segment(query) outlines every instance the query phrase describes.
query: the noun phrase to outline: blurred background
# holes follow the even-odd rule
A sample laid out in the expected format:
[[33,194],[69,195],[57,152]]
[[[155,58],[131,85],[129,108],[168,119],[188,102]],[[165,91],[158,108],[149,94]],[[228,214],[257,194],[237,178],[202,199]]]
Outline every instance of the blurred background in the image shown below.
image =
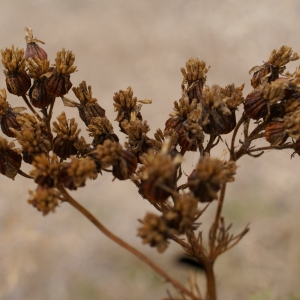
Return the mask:
[[[0,0],[0,49],[13,45],[20,48],[25,47],[23,27],[32,27],[34,36],[45,42],[44,48],[53,63],[57,52],[63,47],[75,53],[78,70],[71,78],[75,87],[83,80],[93,87],[93,93],[111,121],[115,119],[112,98],[115,92],[131,86],[138,99],[152,98],[153,104],[143,106],[142,113],[151,128],[150,137],[158,127],[164,129],[164,122],[172,111],[174,101],[180,98],[182,77],[180,69],[190,57],[198,57],[211,66],[207,83],[221,85],[245,83],[245,96],[251,91],[249,69],[267,61],[272,50],[287,45],[300,52],[299,29],[300,2],[295,0],[251,1],[225,0],[154,0],[150,1],[130,0],[125,1],[79,0],[21,0]],[[27,202],[29,189],[35,188],[31,181],[18,176],[13,181],[1,175],[0,186],[0,300],[27,299],[63,300],[96,299],[152,300],[166,297],[166,289],[173,290],[147,266],[109,240],[81,215],[67,204],[60,205],[55,213],[44,217]],[[228,186],[224,215],[227,222],[233,224],[233,233],[237,233],[249,222],[251,230],[234,249],[222,255],[216,263],[216,271],[219,299],[300,299],[300,248],[299,157],[295,156],[291,161],[291,151],[269,152],[257,159],[245,157],[240,160],[236,180]],[[138,222],[149,211],[153,211],[149,203],[140,197],[134,185],[129,182],[112,181],[112,177],[105,173],[95,181],[88,181],[86,187],[71,194],[116,234],[149,256],[181,281],[186,282],[191,270],[175,263],[182,252],[178,245],[171,244],[164,254],[159,254],[148,246],[143,246],[136,234]],[[197,153],[190,153],[186,159],[184,170],[188,175],[197,162]],[[77,116],[77,110],[63,107],[61,100],[57,99],[55,114],[65,111],[69,118]],[[215,204],[201,220],[205,236],[212,221]],[[9,94],[8,99],[12,106],[24,106],[21,99]],[[221,146],[212,153],[219,158],[225,146]],[[299,62],[288,64],[287,69],[293,72]],[[117,124],[113,122],[115,131],[123,140]],[[4,76],[1,72],[1,88],[5,87]],[[198,273],[199,282],[203,282],[203,274]],[[21,167],[29,173],[30,165]],[[71,91],[67,97],[76,100]]]

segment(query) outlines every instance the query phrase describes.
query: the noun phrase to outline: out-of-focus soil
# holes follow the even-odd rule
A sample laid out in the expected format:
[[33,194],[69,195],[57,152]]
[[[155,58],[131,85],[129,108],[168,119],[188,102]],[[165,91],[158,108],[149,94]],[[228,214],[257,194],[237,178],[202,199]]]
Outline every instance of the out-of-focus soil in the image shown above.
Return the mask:
[[[271,51],[283,45],[292,46],[295,51],[300,51],[299,24],[300,5],[298,1],[261,1],[214,0],[210,1],[190,0],[115,1],[43,0],[0,1],[0,49],[13,45],[20,48],[25,46],[23,27],[33,27],[34,36],[47,43],[44,47],[53,63],[57,51],[63,47],[75,52],[78,71],[71,78],[75,87],[84,79],[93,87],[93,93],[112,122],[116,116],[113,111],[112,98],[116,91],[132,86],[135,95],[140,99],[151,98],[154,104],[143,106],[142,113],[151,128],[150,136],[159,127],[163,128],[165,120],[172,109],[174,100],[180,99],[182,77],[180,69],[190,57],[198,57],[211,66],[207,83],[225,85],[232,83],[239,85],[245,82],[245,95],[251,91],[249,69],[267,60]],[[166,296],[167,285],[145,265],[109,240],[82,216],[67,204],[62,204],[55,213],[44,217],[26,202],[28,195],[27,190],[36,188],[33,183],[19,176],[13,181],[1,175],[0,221],[0,299],[7,300],[23,299],[40,300],[119,299],[126,300],[141,299],[145,300],[160,299]],[[228,223],[233,222],[233,230],[236,234],[249,222],[251,229],[237,247],[220,257],[216,265],[219,300],[248,299],[252,296],[269,295],[269,299],[300,294],[300,251],[299,156],[290,159],[291,151],[268,152],[258,159],[246,157],[240,161],[235,183],[229,184],[224,211],[224,215]],[[164,254],[157,254],[155,250],[143,245],[136,235],[137,219],[142,218],[147,211],[153,211],[149,203],[140,197],[134,185],[127,182],[112,181],[112,177],[107,173],[72,194],[114,232],[147,254],[175,277],[185,282],[189,270],[175,264],[176,259],[181,252],[180,248],[172,244]],[[212,221],[214,204],[201,221],[205,236]],[[66,111],[68,118],[76,116],[77,111],[64,107],[58,98],[54,114]],[[185,168],[187,175],[197,162],[197,153],[192,153],[187,158]],[[21,99],[8,94],[8,99],[13,107],[25,105]],[[297,66],[297,61],[287,66],[292,73]],[[222,146],[212,153],[219,158],[222,153]],[[1,88],[5,88],[4,75],[0,75]],[[24,170],[29,172],[31,166],[23,166]],[[117,134],[118,130],[117,122],[113,122]],[[74,95],[70,92],[68,98],[74,99]]]

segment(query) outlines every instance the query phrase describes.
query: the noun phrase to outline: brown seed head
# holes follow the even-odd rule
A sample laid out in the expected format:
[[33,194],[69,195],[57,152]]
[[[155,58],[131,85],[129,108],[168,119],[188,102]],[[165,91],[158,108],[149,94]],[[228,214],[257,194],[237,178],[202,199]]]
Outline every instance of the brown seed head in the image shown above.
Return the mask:
[[277,67],[281,67],[287,64],[288,62],[298,60],[299,58],[299,56],[297,52],[293,52],[292,48],[288,46],[281,46],[278,50],[274,49],[270,55],[268,62],[269,63]]
[[181,155],[176,155],[172,157],[169,153],[169,142],[165,142],[162,146],[161,150],[155,154],[152,149],[147,153],[143,154],[140,158],[140,160],[143,165],[138,171],[138,175],[141,180],[140,193],[147,199],[151,202],[156,203],[160,203],[166,200],[170,195],[170,190],[174,189],[175,185],[175,173],[179,164],[181,163],[182,159]]
[[71,162],[66,163],[62,163],[60,174],[60,180],[64,185],[67,188],[71,190],[75,190],[79,187],[85,186],[85,182],[88,178],[92,179],[96,179],[97,176],[96,171],[96,165],[92,159],[88,158],[82,158],[78,159],[74,157],[71,157]]
[[23,160],[28,163],[32,163],[33,157],[39,155],[43,153],[48,154],[51,149],[52,149],[51,136],[47,131],[45,123],[37,120],[34,116],[25,113],[17,117],[17,120],[22,127],[20,131],[14,129],[10,129],[12,130],[21,146],[22,146]]
[[156,247],[158,252],[160,253],[164,252],[167,248],[169,243],[168,238],[169,234],[175,233],[177,231],[168,228],[164,219],[151,213],[147,213],[144,219],[139,221],[143,224],[138,230],[138,236],[142,238],[142,244],[148,244],[152,247]]
[[288,136],[286,132],[285,131],[284,123],[281,121],[273,121],[269,123],[268,123],[265,128],[265,137],[268,142],[272,145],[278,145],[285,141]]
[[6,70],[3,71],[5,75],[7,88],[9,92],[18,96],[22,96],[26,94],[31,85],[30,77],[28,75],[25,71],[25,64],[24,51],[23,49],[19,50],[18,48],[15,50],[13,45],[11,49],[6,48],[5,50],[1,50],[2,58],[2,63]]
[[186,63],[186,71],[184,68],[180,68],[183,75],[183,80],[184,84],[186,82],[191,83],[198,80],[202,82],[202,87],[206,80],[206,75],[210,67],[211,66],[206,66],[205,62],[201,60],[201,61],[197,58],[190,58]]
[[59,171],[60,167],[58,159],[56,155],[55,154],[49,157],[44,153],[40,155],[35,156],[33,161],[32,164],[35,169],[33,169],[30,173],[30,174],[34,179],[34,180],[40,187],[47,188],[51,188],[56,187],[59,180]]
[[30,197],[28,201],[29,204],[33,205],[33,207],[37,208],[37,210],[42,212],[44,216],[48,214],[50,212],[55,212],[55,209],[58,205],[58,198],[60,194],[61,193],[57,190],[52,188],[43,188],[39,187],[34,191],[29,191]]
[[74,145],[78,139],[79,134],[81,131],[81,129],[78,129],[78,124],[76,123],[74,118],[70,119],[69,124],[65,113],[63,112],[57,117],[58,123],[54,121],[53,123],[54,129],[53,127],[53,132],[57,133],[57,135],[54,139],[53,144],[53,150],[57,155],[63,159],[65,159],[77,153],[77,149]]
[[168,211],[163,215],[168,227],[176,230],[180,234],[184,234],[188,230],[192,228],[196,217],[198,212],[197,209],[198,199],[192,196],[187,194],[179,195],[175,198],[175,205]]
[[244,84],[240,85],[242,86],[237,87],[236,88],[234,84],[229,84],[231,85],[228,85],[224,88],[221,89],[221,93],[222,93],[224,98],[223,100],[226,104],[226,106],[230,109],[236,109],[244,100],[242,90],[243,92]]
[[105,117],[95,117],[93,118],[92,118],[90,123],[87,128],[88,133],[89,131],[89,136],[90,136],[94,137],[93,144],[95,145],[99,144],[103,144],[105,140],[109,139],[112,141],[118,142],[119,140],[117,136],[114,132],[113,127],[109,120]]
[[218,198],[217,193],[220,189],[222,183],[226,181],[227,175],[226,171],[224,170],[224,166],[221,160],[217,159],[211,158],[207,155],[200,158],[196,168],[191,174],[188,178],[188,184],[190,189],[194,194],[194,196],[198,198],[200,202],[210,202],[213,200]]

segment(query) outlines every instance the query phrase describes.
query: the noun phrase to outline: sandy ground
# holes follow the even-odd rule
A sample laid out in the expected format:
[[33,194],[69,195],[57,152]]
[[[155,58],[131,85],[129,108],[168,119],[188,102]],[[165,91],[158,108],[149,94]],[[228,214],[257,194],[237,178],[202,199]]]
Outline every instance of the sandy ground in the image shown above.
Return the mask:
[[[263,60],[267,60],[271,51],[283,45],[292,46],[295,51],[300,51],[299,24],[300,1],[257,1],[218,0],[205,1],[175,0],[81,1],[77,0],[53,1],[34,0],[28,1],[0,0],[0,49],[12,46],[25,47],[23,26],[33,27],[35,36],[46,42],[45,48],[53,62],[57,51],[64,47],[76,53],[76,63],[79,71],[73,75],[72,82],[76,86],[83,80],[92,85],[94,94],[112,121],[116,116],[113,111],[112,98],[114,92],[131,86],[139,99],[153,98],[153,105],[143,107],[143,115],[152,129],[151,133],[163,126],[175,100],[179,99],[182,76],[180,69],[190,57],[199,57],[210,65],[208,84],[218,83],[222,86],[234,82],[237,86],[245,82],[245,95],[251,90],[248,72],[252,66],[261,64]],[[28,189],[35,189],[30,181],[18,177],[13,181],[1,175],[0,221],[0,300],[27,299],[63,300],[96,299],[150,300],[163,298],[168,287],[149,268],[104,237],[88,221],[66,204],[60,206],[56,213],[43,217],[26,202]],[[300,238],[298,157],[290,159],[290,151],[267,153],[259,159],[247,157],[240,161],[236,182],[229,185],[224,212],[227,222],[234,222],[233,231],[237,232],[250,222],[251,231],[235,249],[221,256],[216,266],[219,299],[287,299],[291,296],[300,297]],[[147,246],[142,246],[140,240],[136,237],[137,219],[152,210],[149,204],[140,198],[134,186],[123,182],[111,182],[112,177],[105,175],[96,181],[87,183],[87,187],[72,194],[114,232],[144,252],[179,279],[185,281],[188,275],[188,270],[175,264],[176,258],[182,251],[173,244],[162,256]],[[197,154],[191,154],[186,160],[186,171],[190,170],[197,162]],[[69,118],[75,115],[75,110],[64,108],[58,100],[55,113],[65,110]],[[204,232],[211,223],[213,207],[202,220]],[[23,106],[22,100],[10,95],[9,100],[13,106]],[[288,65],[289,71],[294,71],[297,63]],[[223,148],[219,148],[213,155],[220,156]],[[0,86],[5,87],[3,73]]]

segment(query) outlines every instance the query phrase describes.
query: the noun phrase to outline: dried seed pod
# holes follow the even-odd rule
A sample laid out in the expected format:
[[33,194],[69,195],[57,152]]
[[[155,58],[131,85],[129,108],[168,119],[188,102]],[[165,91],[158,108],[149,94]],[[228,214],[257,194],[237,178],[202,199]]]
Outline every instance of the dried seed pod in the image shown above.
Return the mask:
[[293,61],[299,59],[299,55],[295,52],[293,52],[292,48],[287,46],[283,46],[278,49],[274,49],[270,55],[268,61],[261,66],[256,66],[251,69],[248,73],[254,73],[251,81],[251,85],[255,88],[261,85],[265,85],[274,81],[279,77],[279,75],[283,73],[286,67],[285,66],[288,62]]
[[97,149],[88,153],[88,157],[94,160],[96,164],[98,172],[111,166],[113,167],[113,175],[120,180],[124,180],[129,178],[135,171],[137,166],[137,160],[135,156],[132,152],[125,150],[124,151],[120,143],[112,142],[111,140],[107,140],[101,145],[97,145]]
[[72,86],[70,79],[70,74],[76,71],[77,67],[73,65],[75,59],[75,55],[70,51],[66,51],[63,47],[62,51],[58,52],[55,60],[56,66],[51,72],[51,73],[47,79],[45,84],[47,93],[56,97],[61,97],[68,93],[68,92]]
[[55,96],[51,95],[47,93],[45,85],[46,80],[45,78],[40,80],[35,80],[32,86],[29,91],[29,96],[31,104],[35,107],[40,108],[45,108],[49,106],[55,99]]
[[201,102],[202,94],[203,87],[206,81],[206,75],[210,67],[205,65],[207,64],[203,61],[200,61],[198,58],[194,59],[195,58],[190,58],[186,63],[186,70],[182,67],[181,70],[183,76],[183,80],[182,87],[186,82],[187,84],[187,93],[189,100],[190,104],[195,98],[197,100],[197,104]]
[[78,159],[74,157],[72,157],[70,162],[63,163],[60,172],[60,182],[62,182],[65,187],[71,190],[77,190],[77,188],[85,186],[85,182],[87,178],[94,179],[97,177],[96,170],[96,166],[93,160],[89,158],[82,158]]
[[293,138],[298,139],[300,138],[300,110],[296,110],[296,111],[284,117],[284,125],[285,131],[289,136]]
[[86,125],[87,126],[91,125],[90,124],[92,119],[98,117],[105,117],[105,110],[97,104],[97,99],[92,97],[92,87],[87,85],[85,81],[81,81],[83,82],[79,84],[79,87],[75,87],[72,89],[75,95],[79,100],[80,104],[74,101],[68,99],[64,97],[62,98],[63,100],[64,105],[70,107],[77,107],[79,111],[79,115],[80,117]]
[[130,151],[126,150],[122,150],[122,152],[121,152],[118,160],[114,162],[112,172],[114,176],[115,177],[120,180],[125,180],[131,177],[131,176],[135,171],[137,167],[137,159],[135,155]]
[[164,201],[171,195],[171,191],[175,189],[175,174],[178,167],[182,160],[182,158],[179,154],[172,158],[169,152],[169,143],[164,143],[161,150],[155,154],[152,149],[148,153],[141,156],[140,159],[143,165],[138,171],[138,175],[141,180],[141,183],[139,191],[140,194],[151,202],[160,204]]
[[15,135],[18,141],[22,147],[23,160],[27,163],[32,163],[34,156],[39,155],[43,153],[47,154],[51,151],[52,147],[52,134],[47,131],[46,123],[38,121],[34,116],[29,114],[25,113],[17,117],[17,121],[22,126],[20,131],[14,130],[16,129],[11,129]]
[[128,141],[125,144],[126,149],[130,150],[136,157],[139,161],[139,157],[144,153],[153,148],[153,146],[150,138],[148,137],[147,136],[147,132],[151,131],[149,125],[148,127],[147,121],[142,121],[138,119],[133,120],[129,121],[125,119],[125,120],[120,123],[120,126],[124,129],[125,133],[128,137]]
[[0,137],[0,173],[8,177],[9,178],[14,179],[18,172],[21,166],[22,158],[21,154],[20,154],[18,149],[16,149],[14,144],[13,142],[9,143],[5,138]]
[[158,252],[160,253],[164,252],[167,248],[169,243],[168,240],[168,236],[177,232],[168,227],[166,223],[163,218],[151,213],[147,213],[144,219],[139,221],[143,224],[138,230],[138,236],[142,238],[143,244],[148,244],[152,247],[156,247]]
[[28,203],[32,205],[33,207],[37,208],[37,210],[42,212],[44,216],[48,214],[50,212],[55,212],[55,208],[59,205],[58,198],[60,194],[61,193],[57,190],[52,188],[44,188],[40,186],[38,186],[38,188],[34,191],[29,191],[30,197],[28,201]]
[[95,146],[99,144],[103,144],[105,140],[109,139],[110,140],[114,142],[119,142],[119,138],[117,136],[114,132],[112,125],[109,120],[105,117],[95,117],[91,119],[90,123],[87,128],[88,133],[89,131],[89,136],[90,136],[94,137],[93,141],[93,145]]
[[6,79],[7,90],[11,93],[18,96],[22,96],[26,94],[31,85],[31,81],[29,76],[25,71],[25,66],[24,51],[23,49],[19,50],[18,48],[15,50],[13,45],[11,49],[6,48],[5,50],[1,50],[2,58],[2,63],[5,68],[4,72]]
[[262,92],[260,91],[254,91],[247,95],[247,96],[244,103],[244,110],[246,114],[246,115],[253,119],[257,120],[266,116],[267,116],[268,112],[267,100],[263,98]]
[[75,146],[75,144],[78,140],[79,133],[81,132],[81,129],[78,129],[78,126],[73,117],[68,124],[68,121],[64,112],[63,112],[57,118],[59,122],[58,123],[54,121],[53,123],[54,129],[53,127],[53,132],[57,133],[57,135],[53,141],[53,152],[57,154],[61,159],[66,159],[72,155],[75,155],[78,151]]
[[273,121],[269,123],[268,123],[265,128],[265,137],[268,142],[272,145],[274,146],[279,145],[285,142],[288,137],[288,134],[285,132],[284,123],[279,121]]
[[40,43],[44,44],[45,43],[35,38],[33,38],[32,29],[30,28],[25,27],[24,29],[25,33],[25,38],[27,45],[25,53],[25,59],[27,60],[30,58],[34,60],[38,58],[38,59],[42,60],[46,60],[47,58],[47,53],[36,43]]
[[21,127],[17,120],[17,118],[18,114],[14,112],[15,111],[11,108],[8,108],[7,113],[3,116],[1,118],[1,129],[3,133],[7,136],[11,137],[15,137],[14,131],[13,133],[10,129],[11,128],[12,128],[18,131],[22,128]]
[[195,217],[197,216],[198,210],[197,212],[198,199],[192,196],[187,194],[179,195],[175,198],[175,205],[163,215],[163,219],[165,220],[168,227],[176,230],[178,234],[184,234],[188,230],[193,228],[194,226]]
[[188,178],[188,185],[190,189],[193,193],[196,198],[201,202],[210,202],[213,200],[218,198],[217,193],[221,188],[221,184],[226,181],[228,176],[227,171],[222,162],[218,159],[213,159],[207,155],[200,158],[200,159],[195,170],[193,170],[191,174]]
[[30,174],[34,179],[34,180],[40,187],[47,188],[51,188],[56,187],[58,182],[59,182],[59,171],[60,167],[58,159],[56,155],[52,155],[51,157],[48,156],[44,153],[40,154],[42,155],[35,156],[33,161],[32,164],[35,169],[30,172]]

